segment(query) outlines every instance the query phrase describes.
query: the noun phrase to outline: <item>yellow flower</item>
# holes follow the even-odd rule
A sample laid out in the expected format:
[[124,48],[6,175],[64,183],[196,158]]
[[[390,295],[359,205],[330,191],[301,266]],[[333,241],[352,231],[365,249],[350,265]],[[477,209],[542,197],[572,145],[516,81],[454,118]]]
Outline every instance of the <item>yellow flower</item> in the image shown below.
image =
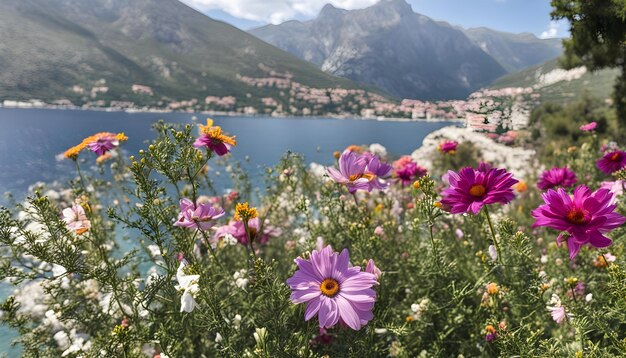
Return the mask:
[[244,203],[238,203],[236,206],[234,219],[237,221],[249,221],[249,220],[257,217],[258,213],[255,207],[250,208],[248,203],[246,202]]
[[207,125],[199,125],[201,133],[209,137],[213,140],[219,142],[228,144],[236,147],[236,141],[234,136],[230,136],[223,134],[220,126],[213,126],[213,120],[207,117]]
[[444,205],[440,202],[438,201],[433,204],[435,207],[436,207],[441,209],[443,206]]
[[414,189],[419,189],[420,187],[421,186],[419,181],[414,181],[412,185]]

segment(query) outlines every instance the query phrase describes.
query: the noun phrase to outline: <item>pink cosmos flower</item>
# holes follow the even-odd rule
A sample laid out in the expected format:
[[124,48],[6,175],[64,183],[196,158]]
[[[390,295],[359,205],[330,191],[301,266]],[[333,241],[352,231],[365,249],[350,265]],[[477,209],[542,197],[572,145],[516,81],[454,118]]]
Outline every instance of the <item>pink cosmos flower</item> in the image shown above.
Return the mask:
[[547,307],[554,321],[558,324],[562,324],[569,315],[566,313],[565,308],[564,306],[556,306],[554,307]]
[[626,185],[626,181],[622,180],[615,180],[617,181],[606,182],[602,182],[600,186],[601,189],[608,189],[613,195],[613,200],[611,204],[613,204],[617,203],[618,197],[624,194],[624,192]]
[[366,167],[365,174],[370,176],[369,185],[369,191],[374,189],[383,190],[387,188],[389,184],[383,180],[380,179],[386,179],[392,169],[391,165],[387,163],[383,162],[375,155],[370,152],[366,152],[360,156],[365,159],[366,163]]
[[616,150],[606,154],[600,159],[596,162],[596,166],[603,172],[606,174],[611,174],[622,169],[626,166],[626,152],[620,150]]
[[[283,232],[278,228],[271,226],[266,223],[263,227],[263,232],[259,234],[260,226],[260,219],[258,217],[248,220],[248,228],[250,236],[255,243],[264,244],[268,242],[271,237],[279,237]],[[218,240],[225,237],[227,234],[233,236],[240,244],[247,245],[248,243],[248,238],[242,220],[231,220],[228,225],[218,227],[214,235],[214,240]]]
[[612,242],[604,234],[622,225],[626,220],[623,216],[615,212],[616,205],[611,203],[613,195],[608,189],[601,189],[592,193],[588,187],[581,185],[574,190],[573,196],[569,195],[564,189],[550,190],[542,195],[545,203],[530,213],[536,220],[532,227],[544,226],[570,233],[567,239],[563,233],[556,240],[560,242],[566,239],[571,260],[577,255],[582,246],[587,244],[599,248],[608,247]]
[[210,229],[214,224],[216,220],[226,214],[222,208],[216,208],[208,203],[199,203],[196,205],[190,200],[186,198],[180,199],[180,213],[177,220],[174,224],[174,226],[189,228],[196,228],[204,231]]
[[513,178],[512,174],[503,169],[493,168],[489,165],[485,163],[480,163],[478,170],[470,167],[463,168],[457,173],[453,171],[448,171],[449,177],[450,187],[445,190],[441,193],[442,197],[441,203],[444,208],[448,208],[451,213],[455,214],[473,212],[471,213],[478,214],[484,205],[496,203],[500,203],[505,204],[514,199],[514,192],[512,186],[519,181]]
[[597,126],[597,122],[593,121],[593,122],[588,123],[581,126],[578,128],[582,131],[591,131],[595,130]]
[[362,272],[360,266],[350,267],[349,253],[346,248],[339,254],[329,245],[320,250],[314,250],[306,260],[299,257],[294,260],[299,269],[286,281],[292,290],[291,301],[296,304],[306,302],[305,320],[309,320],[317,314],[320,328],[329,328],[340,322],[345,324],[354,330],[358,330],[374,317],[372,311],[376,298],[376,293],[372,288],[377,282],[375,275],[367,272]]
[[90,222],[86,215],[84,208],[80,205],[72,205],[72,207],[64,209],[62,213],[64,217],[63,220],[65,222],[68,229],[74,231],[79,235],[89,230],[90,228]]
[[376,279],[379,280],[382,274],[382,272],[376,265],[373,259],[370,259],[367,264],[365,271],[366,272],[370,273],[375,275]]
[[414,180],[427,174],[427,169],[418,165],[414,162],[410,156],[404,156],[399,159],[393,163],[394,172],[394,176],[403,186],[407,186],[411,184]]
[[561,168],[555,167],[553,169],[547,170],[542,173],[540,178],[537,184],[537,187],[542,190],[546,190],[558,187],[568,188],[575,185],[577,182],[577,178],[575,173],[570,169],[566,167]]
[[99,156],[102,156],[109,151],[119,146],[119,141],[117,135],[110,133],[105,133],[99,136],[92,142],[87,143],[88,148]]
[[438,150],[444,153],[449,154],[455,154],[457,149],[458,143],[458,142],[451,140],[445,140],[438,145]]
[[333,181],[346,186],[351,194],[359,190],[370,190],[370,179],[372,178],[371,174],[367,174],[366,170],[368,162],[366,157],[360,156],[356,153],[352,151],[346,150],[341,155],[339,159],[339,170],[332,167],[326,168],[327,173]]

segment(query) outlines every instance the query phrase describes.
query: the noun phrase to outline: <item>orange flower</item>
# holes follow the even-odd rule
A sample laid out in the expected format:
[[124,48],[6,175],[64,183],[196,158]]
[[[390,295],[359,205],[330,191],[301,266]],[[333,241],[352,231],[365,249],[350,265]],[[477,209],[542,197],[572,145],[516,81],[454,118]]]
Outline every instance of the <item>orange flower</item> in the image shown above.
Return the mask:
[[492,295],[496,295],[499,291],[498,287],[496,283],[491,282],[486,286],[487,292],[488,294]]
[[526,182],[523,180],[519,180],[519,182],[518,183],[514,185],[514,189],[518,191],[520,193],[527,191],[528,187]]

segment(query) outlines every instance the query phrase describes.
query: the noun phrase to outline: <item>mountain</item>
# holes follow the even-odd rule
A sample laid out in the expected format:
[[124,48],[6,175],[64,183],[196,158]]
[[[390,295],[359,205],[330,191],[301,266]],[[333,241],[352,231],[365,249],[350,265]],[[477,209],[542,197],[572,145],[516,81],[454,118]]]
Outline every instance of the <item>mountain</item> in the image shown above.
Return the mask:
[[541,64],[549,60],[559,57],[563,51],[561,39],[540,39],[530,33],[525,33],[515,34],[497,31],[482,27],[463,30],[467,37],[495,59],[509,72],[515,72],[532,66]]
[[[34,98],[49,100],[64,98],[80,103],[90,100],[132,100],[158,104],[165,99],[189,99],[194,97],[202,100],[207,96],[235,96],[239,99],[258,98],[270,91],[269,87],[246,83],[241,79],[246,76],[254,78],[281,75],[305,86],[326,88],[331,87],[355,88],[359,86],[353,82],[324,73],[310,63],[299,59],[223,22],[213,20],[175,0],[0,0],[0,99],[27,99]],[[139,86],[132,90],[134,84]]]
[[500,64],[476,45],[461,31],[444,22],[437,22],[425,16],[413,12],[411,6],[403,0],[383,0],[365,9],[346,11],[326,4],[316,19],[304,22],[289,21],[279,25],[270,25],[251,30],[252,34],[284,50],[313,63],[326,72],[373,85],[401,98],[438,99],[466,98],[469,93],[488,84],[507,72]]
[[532,67],[516,73],[506,75],[493,82],[491,87],[495,89],[510,87],[534,87],[534,92],[541,95],[542,101],[559,102],[568,102],[576,99],[585,93],[587,93],[601,99],[609,99],[612,93],[615,80],[619,73],[619,69],[606,69],[594,72],[589,72],[586,68],[582,67],[569,70],[560,69],[558,59],[554,59],[540,65]]

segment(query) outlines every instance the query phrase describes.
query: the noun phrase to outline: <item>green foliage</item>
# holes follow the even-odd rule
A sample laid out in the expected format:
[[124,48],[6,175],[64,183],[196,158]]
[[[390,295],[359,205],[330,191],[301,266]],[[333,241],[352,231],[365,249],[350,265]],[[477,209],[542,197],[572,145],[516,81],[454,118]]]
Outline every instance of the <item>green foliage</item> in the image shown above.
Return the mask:
[[614,103],[616,107],[619,121],[623,127],[626,122],[626,97],[624,89],[626,88],[626,27],[626,2],[622,0],[552,0],[553,11],[551,16],[556,19],[565,19],[569,21],[571,38],[563,41],[566,57],[563,63],[567,68],[583,64],[592,70],[617,67],[621,68],[621,74],[616,81],[614,92]]
[[[251,178],[228,156],[216,158],[212,152],[194,149],[193,128],[158,123],[153,127],[158,137],[129,161],[120,154],[111,165],[100,164],[97,171],[81,171],[77,161],[77,176],[59,196],[36,193],[16,208],[0,210],[0,277],[16,285],[16,291],[1,304],[2,322],[19,333],[18,343],[24,356],[92,356],[139,357],[150,356],[295,357],[529,356],[617,356],[626,349],[626,277],[624,251],[625,227],[610,233],[615,243],[609,250],[618,258],[606,267],[598,256],[608,250],[584,250],[570,263],[566,250],[555,245],[556,231],[533,230],[529,211],[537,207],[540,193],[531,186],[507,207],[493,205],[476,215],[452,215],[441,209],[439,194],[444,184],[427,175],[408,188],[395,183],[387,190],[351,196],[346,189],[307,169],[301,156],[288,152],[275,167],[266,168],[264,182]],[[337,250],[348,248],[352,265],[364,267],[371,258],[381,270],[373,319],[358,332],[339,325],[320,335],[317,318],[304,321],[305,305],[292,303],[286,280],[295,272],[294,257],[307,257],[322,241]],[[237,202],[253,203],[264,226],[250,236],[249,246],[213,237],[213,233],[174,226],[181,198],[219,204],[227,213],[218,226],[232,220]],[[554,155],[553,162],[576,169],[582,182],[596,188],[603,178],[593,166],[602,133],[577,137],[579,149],[569,155]],[[470,145],[460,144],[455,155],[436,153],[436,170],[474,165],[480,154]],[[84,206],[92,228],[80,235],[70,230],[60,218],[61,210],[75,203]],[[193,312],[180,312],[184,288],[178,289],[180,274],[199,275]],[[545,106],[536,115],[536,125],[565,113],[595,113],[590,103],[570,108]],[[545,305],[555,293],[574,316],[560,325],[553,321]],[[214,182],[217,171],[230,173],[232,190],[220,191]],[[257,238],[263,227],[281,230],[264,245]],[[573,132],[566,132],[561,143],[568,143]],[[189,263],[180,269],[179,254]],[[492,342],[486,336],[493,330],[496,334]],[[576,283],[584,283],[582,294]],[[620,200],[619,212],[626,209]]]

